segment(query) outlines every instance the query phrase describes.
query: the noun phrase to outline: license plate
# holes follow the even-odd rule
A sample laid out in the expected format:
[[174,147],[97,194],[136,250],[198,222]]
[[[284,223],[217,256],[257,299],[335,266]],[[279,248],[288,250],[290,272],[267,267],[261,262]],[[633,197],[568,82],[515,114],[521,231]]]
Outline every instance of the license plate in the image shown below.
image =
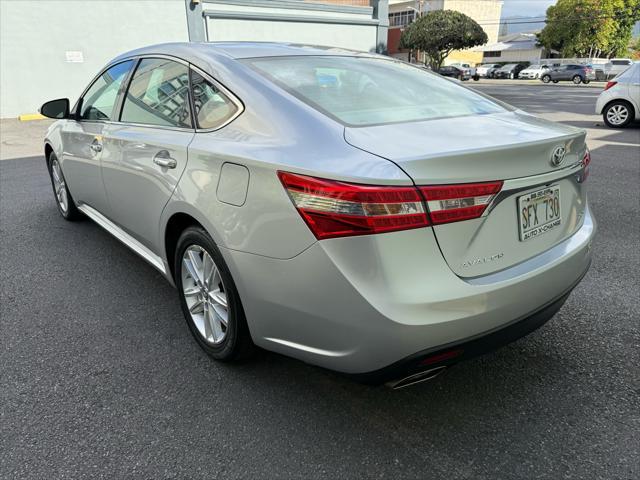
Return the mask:
[[520,241],[526,241],[544,234],[560,226],[562,221],[560,212],[560,187],[552,186],[518,197],[518,205],[520,229]]

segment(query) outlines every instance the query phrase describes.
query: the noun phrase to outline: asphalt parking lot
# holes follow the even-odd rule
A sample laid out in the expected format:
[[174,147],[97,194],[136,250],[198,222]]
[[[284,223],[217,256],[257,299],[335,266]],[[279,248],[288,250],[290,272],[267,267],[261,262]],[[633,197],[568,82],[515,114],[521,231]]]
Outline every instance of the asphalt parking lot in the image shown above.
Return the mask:
[[494,353],[454,367],[432,382],[397,391],[360,385],[338,375],[266,351],[243,365],[223,365],[209,360],[192,339],[182,317],[176,292],[147,264],[92,222],[66,223],[57,213],[42,157],[0,161],[0,478],[257,478],[638,479],[640,473],[640,126],[619,130],[606,129],[592,112],[599,89],[554,86],[469,85],[538,115],[587,129],[593,158],[588,192],[599,227],[591,270],[556,317],[538,331]]

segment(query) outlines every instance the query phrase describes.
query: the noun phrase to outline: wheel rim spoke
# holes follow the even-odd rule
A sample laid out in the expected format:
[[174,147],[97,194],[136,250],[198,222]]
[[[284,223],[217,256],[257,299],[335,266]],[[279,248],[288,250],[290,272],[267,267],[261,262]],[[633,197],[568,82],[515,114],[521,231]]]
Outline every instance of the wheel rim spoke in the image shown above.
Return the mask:
[[212,306],[211,304],[211,310],[213,313],[217,321],[226,327],[228,326],[228,312],[225,308],[220,305],[213,304]]
[[207,302],[203,302],[200,298],[191,305],[189,309],[192,314],[198,314],[203,312],[205,303]]
[[222,292],[218,289],[216,289],[216,290],[208,292],[209,301],[212,303],[222,306],[223,308],[227,308],[227,303],[226,294]]
[[201,293],[201,289],[196,286],[192,286],[194,287],[185,287],[184,292],[185,297],[189,297],[196,296]]
[[214,341],[218,342],[222,340],[225,336],[225,332],[222,326],[221,317],[213,306],[210,306],[207,310],[207,315],[209,322],[210,327],[212,331],[212,334]]

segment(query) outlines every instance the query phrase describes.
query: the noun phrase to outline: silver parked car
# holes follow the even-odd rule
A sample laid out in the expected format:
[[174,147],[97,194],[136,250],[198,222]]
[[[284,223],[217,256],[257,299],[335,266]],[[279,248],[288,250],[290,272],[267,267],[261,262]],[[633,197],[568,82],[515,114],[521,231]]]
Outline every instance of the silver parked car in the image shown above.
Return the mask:
[[544,121],[429,72],[386,57],[327,48],[261,43],[184,44],[156,45],[123,54],[109,63],[94,79],[71,109],[67,98],[46,103],[40,112],[59,120],[47,131],[44,148],[59,212],[70,221],[87,215],[174,282],[189,327],[201,347],[215,359],[230,360],[246,354],[255,345],[372,382],[389,382],[399,387],[434,376],[448,366],[492,349],[532,331],[554,315],[589,268],[595,225],[588,206],[585,188],[590,159],[583,130]]

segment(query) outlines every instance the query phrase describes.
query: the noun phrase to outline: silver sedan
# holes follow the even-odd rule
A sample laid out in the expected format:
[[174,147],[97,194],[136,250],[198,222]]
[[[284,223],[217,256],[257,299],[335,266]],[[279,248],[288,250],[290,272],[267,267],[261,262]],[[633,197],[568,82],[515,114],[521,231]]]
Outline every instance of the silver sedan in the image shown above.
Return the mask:
[[351,375],[363,381],[403,386],[432,377],[452,364],[493,349],[530,332],[552,317],[588,269],[595,224],[588,207],[585,187],[590,159],[583,130],[542,120],[434,74],[387,57],[327,48],[270,43],[188,43],[151,46],[121,55],[100,71],[72,107],[67,98],[45,103],[40,112],[57,119],[46,135],[44,148],[58,210],[67,221],[89,217],[159,270],[176,286],[187,323],[199,345],[212,357],[226,361],[246,356],[257,346]]

